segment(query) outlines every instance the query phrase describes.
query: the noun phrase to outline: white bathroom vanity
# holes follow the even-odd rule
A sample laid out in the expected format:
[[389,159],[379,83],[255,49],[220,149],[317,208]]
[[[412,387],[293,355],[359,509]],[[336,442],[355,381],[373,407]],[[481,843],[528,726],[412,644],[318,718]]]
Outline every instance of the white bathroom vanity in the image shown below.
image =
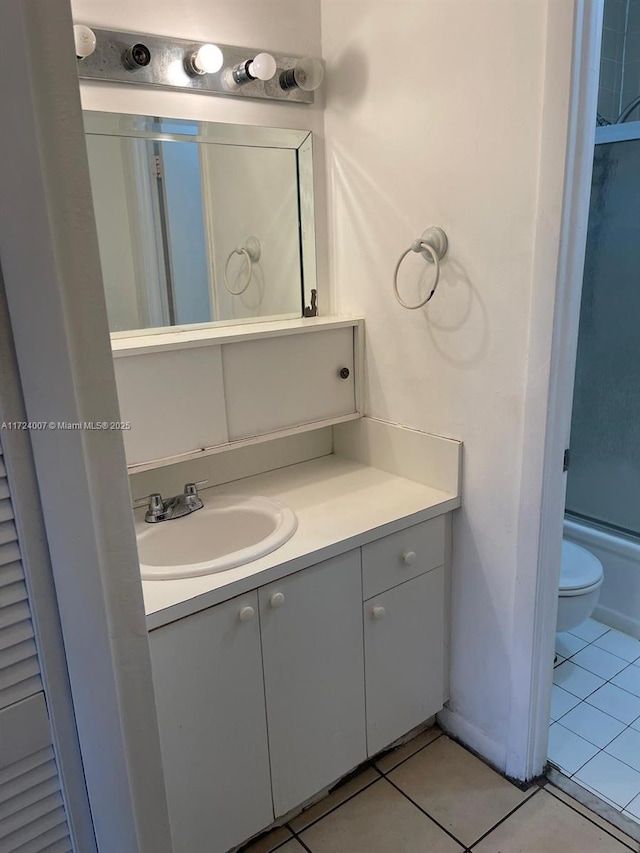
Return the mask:
[[447,700],[448,594],[451,544],[451,511],[459,506],[459,443],[365,418],[334,427],[334,453],[201,492],[205,503],[226,494],[277,498],[296,512],[297,532],[278,550],[245,565],[205,576],[143,582],[168,799],[176,853],[204,850],[223,853],[313,801],[346,774],[434,716]]

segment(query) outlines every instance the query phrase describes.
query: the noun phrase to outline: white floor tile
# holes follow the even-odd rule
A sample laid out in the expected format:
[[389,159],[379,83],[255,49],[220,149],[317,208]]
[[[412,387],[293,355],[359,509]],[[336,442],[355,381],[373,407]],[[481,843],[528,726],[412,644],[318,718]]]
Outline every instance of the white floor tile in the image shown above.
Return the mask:
[[556,653],[567,659],[588,645],[587,641],[573,635],[568,632],[556,633],[555,649]]
[[628,812],[637,819],[640,819],[640,796],[638,796],[628,804],[625,811]]
[[587,703],[628,725],[640,717],[640,698],[608,682],[587,698]]
[[584,782],[592,789],[601,793],[620,807],[624,807],[640,793],[640,772],[621,762],[604,752],[600,752],[575,774],[575,781]]
[[570,633],[589,642],[593,642],[608,631],[610,630],[608,626],[602,624],[590,618],[577,627],[578,628],[571,629]]
[[567,661],[554,669],[553,682],[565,690],[582,699],[587,697],[605,683],[605,679],[599,677],[574,664],[572,661]]
[[640,823],[640,816],[638,816],[626,810],[624,810],[620,813],[631,820],[635,821],[636,823]]
[[594,645],[630,662],[634,662],[640,658],[640,641],[619,631],[611,630],[594,642]]
[[606,752],[640,772],[640,732],[628,727],[617,737],[604,748]]
[[631,665],[610,680],[613,684],[640,697],[640,666],[635,665]]
[[[590,792],[603,801],[608,804],[614,809],[619,812],[622,812],[622,807],[615,803],[602,793],[602,791],[597,790],[590,785],[580,779],[579,783],[581,787]],[[572,777],[576,780],[578,784],[577,776]]]
[[572,776],[583,765],[596,755],[599,751],[597,747],[565,728],[558,723],[554,723],[549,729],[549,741],[548,756],[549,760],[563,771]]
[[625,728],[625,724],[586,703],[582,702],[563,716],[561,721],[563,726],[596,746],[603,748],[623,732]]
[[557,721],[582,701],[577,697],[555,684],[552,686],[551,709],[550,713],[552,721]]
[[638,731],[640,731],[640,718],[638,718],[630,724],[632,728]]
[[608,652],[593,645],[590,645],[573,655],[572,662],[605,679],[608,680],[614,676],[626,667],[625,661]]
[[554,668],[558,666],[566,660],[567,659],[558,654],[555,655],[554,664]]

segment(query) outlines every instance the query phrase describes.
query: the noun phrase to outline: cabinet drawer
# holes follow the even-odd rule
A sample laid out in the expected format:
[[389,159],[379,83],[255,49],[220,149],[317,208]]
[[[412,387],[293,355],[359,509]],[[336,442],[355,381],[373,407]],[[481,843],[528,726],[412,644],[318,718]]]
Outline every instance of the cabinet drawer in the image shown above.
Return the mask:
[[441,567],[372,598],[364,604],[365,670],[368,756],[373,756],[440,710],[443,705],[444,629],[444,568]]
[[364,600],[444,564],[445,542],[445,516],[440,516],[425,522],[415,525],[366,545],[362,549],[363,591]]
[[[229,437],[232,441],[309,423],[345,416],[356,412],[354,373],[353,327],[227,344],[223,346],[223,367]],[[339,374],[343,369],[345,378]]]

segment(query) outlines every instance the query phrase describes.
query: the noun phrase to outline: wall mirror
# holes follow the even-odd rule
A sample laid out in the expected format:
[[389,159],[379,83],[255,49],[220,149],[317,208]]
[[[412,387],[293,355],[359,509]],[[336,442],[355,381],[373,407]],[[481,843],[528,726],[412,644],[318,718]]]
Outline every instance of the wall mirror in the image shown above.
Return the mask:
[[84,117],[91,180],[110,331],[115,338],[179,328],[300,317],[315,304],[316,270],[311,132],[304,131],[87,111]]

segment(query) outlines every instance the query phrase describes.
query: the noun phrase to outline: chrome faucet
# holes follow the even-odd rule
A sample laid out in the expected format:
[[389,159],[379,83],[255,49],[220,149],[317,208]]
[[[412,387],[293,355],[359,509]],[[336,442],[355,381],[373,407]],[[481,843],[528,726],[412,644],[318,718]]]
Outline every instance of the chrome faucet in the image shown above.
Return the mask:
[[209,481],[204,480],[185,484],[183,493],[164,500],[160,493],[154,493],[134,501],[134,505],[147,504],[148,508],[145,514],[145,522],[152,523],[170,520],[182,517],[202,508],[204,504],[198,493],[198,489],[205,485]]

